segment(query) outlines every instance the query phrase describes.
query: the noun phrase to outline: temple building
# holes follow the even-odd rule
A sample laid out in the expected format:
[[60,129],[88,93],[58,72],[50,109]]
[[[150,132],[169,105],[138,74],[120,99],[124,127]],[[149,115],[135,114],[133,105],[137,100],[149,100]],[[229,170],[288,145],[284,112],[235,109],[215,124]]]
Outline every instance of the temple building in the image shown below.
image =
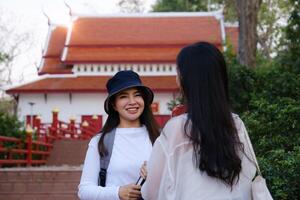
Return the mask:
[[104,101],[107,95],[105,84],[110,77],[120,70],[133,70],[140,75],[143,83],[154,91],[155,96],[152,109],[158,122],[163,125],[170,116],[167,103],[179,95],[179,90],[176,84],[176,57],[181,48],[189,44],[199,41],[209,41],[222,50],[224,42],[229,39],[235,48],[237,47],[238,31],[237,27],[225,26],[222,13],[218,12],[199,12],[195,13],[157,13],[91,16],[72,16],[72,26],[50,25],[48,34],[38,74],[39,78],[33,81],[10,88],[6,92],[16,98],[18,102],[18,118],[23,121],[29,117],[39,115],[44,123],[50,123],[52,118],[52,110],[58,107],[60,120],[68,122],[71,117],[76,118],[76,122],[80,122],[93,116],[98,116],[100,128],[107,117],[103,107]]

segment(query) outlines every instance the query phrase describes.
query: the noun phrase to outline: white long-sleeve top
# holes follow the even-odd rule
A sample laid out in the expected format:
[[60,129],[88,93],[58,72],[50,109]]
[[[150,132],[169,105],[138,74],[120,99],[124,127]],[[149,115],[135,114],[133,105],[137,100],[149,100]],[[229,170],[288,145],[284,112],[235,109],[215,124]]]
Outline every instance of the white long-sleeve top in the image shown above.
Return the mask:
[[247,157],[251,158],[249,147],[245,139],[246,130],[242,121],[237,115],[233,115],[233,117],[238,133],[240,140],[243,144],[245,153],[240,152],[240,157],[242,161],[242,168],[238,183],[233,185],[232,189],[219,180],[208,176],[205,172],[200,172],[199,168],[196,167],[193,161],[193,146],[190,140],[184,135],[184,125],[187,119],[187,114],[170,119],[165,126],[160,136],[156,141],[153,147],[152,153],[147,166],[148,172],[146,181],[142,188],[142,195],[145,200],[251,200],[251,181],[255,174],[256,168],[253,162],[250,161]]
[[100,134],[92,138],[89,144],[85,159],[80,183],[78,187],[78,197],[82,200],[119,200],[119,187],[127,184],[136,183],[139,177],[140,168],[145,160],[147,161],[151,153],[152,145],[148,135],[147,128],[145,126],[138,128],[116,128],[114,143],[110,162],[107,170],[106,183],[106,187],[98,186],[98,177],[100,169],[100,158],[98,150],[98,142],[100,138]]

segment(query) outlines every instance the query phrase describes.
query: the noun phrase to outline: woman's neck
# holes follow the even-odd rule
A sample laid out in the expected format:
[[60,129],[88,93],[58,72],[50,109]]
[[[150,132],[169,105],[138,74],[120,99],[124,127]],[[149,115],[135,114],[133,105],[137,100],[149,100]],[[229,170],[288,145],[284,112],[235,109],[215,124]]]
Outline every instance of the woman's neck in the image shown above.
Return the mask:
[[141,127],[141,125],[140,120],[132,121],[128,121],[120,120],[120,122],[118,126],[118,128],[136,128]]

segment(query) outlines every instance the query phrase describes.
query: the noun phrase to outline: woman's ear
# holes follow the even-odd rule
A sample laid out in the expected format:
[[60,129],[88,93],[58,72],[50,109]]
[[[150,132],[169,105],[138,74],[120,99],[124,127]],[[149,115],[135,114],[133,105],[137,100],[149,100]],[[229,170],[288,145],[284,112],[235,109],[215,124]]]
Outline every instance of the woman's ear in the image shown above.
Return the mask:
[[180,74],[178,69],[177,68],[176,82],[177,85],[181,93],[183,91],[182,88],[181,84],[180,83]]
[[177,72],[176,79],[176,83],[179,88],[181,87],[179,78],[179,74]]
[[179,88],[181,88],[180,79],[180,73],[178,68],[176,68],[176,83]]

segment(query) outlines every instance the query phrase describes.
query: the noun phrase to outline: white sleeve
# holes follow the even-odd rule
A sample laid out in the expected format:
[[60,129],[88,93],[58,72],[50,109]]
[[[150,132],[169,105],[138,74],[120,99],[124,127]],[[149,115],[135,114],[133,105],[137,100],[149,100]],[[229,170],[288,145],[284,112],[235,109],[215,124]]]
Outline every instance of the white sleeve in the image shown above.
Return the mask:
[[158,196],[159,190],[161,186],[163,172],[166,166],[166,158],[161,142],[160,143],[161,135],[156,141],[153,147],[151,155],[147,165],[147,172],[148,170],[147,178],[141,190],[143,198],[149,200],[156,200]]
[[80,183],[78,187],[78,197],[82,200],[119,200],[119,194],[118,196],[119,186],[104,187],[98,186],[98,179],[100,168],[100,157],[98,151],[97,144],[98,146],[99,137],[97,136],[90,141],[86,155],[82,172]]

